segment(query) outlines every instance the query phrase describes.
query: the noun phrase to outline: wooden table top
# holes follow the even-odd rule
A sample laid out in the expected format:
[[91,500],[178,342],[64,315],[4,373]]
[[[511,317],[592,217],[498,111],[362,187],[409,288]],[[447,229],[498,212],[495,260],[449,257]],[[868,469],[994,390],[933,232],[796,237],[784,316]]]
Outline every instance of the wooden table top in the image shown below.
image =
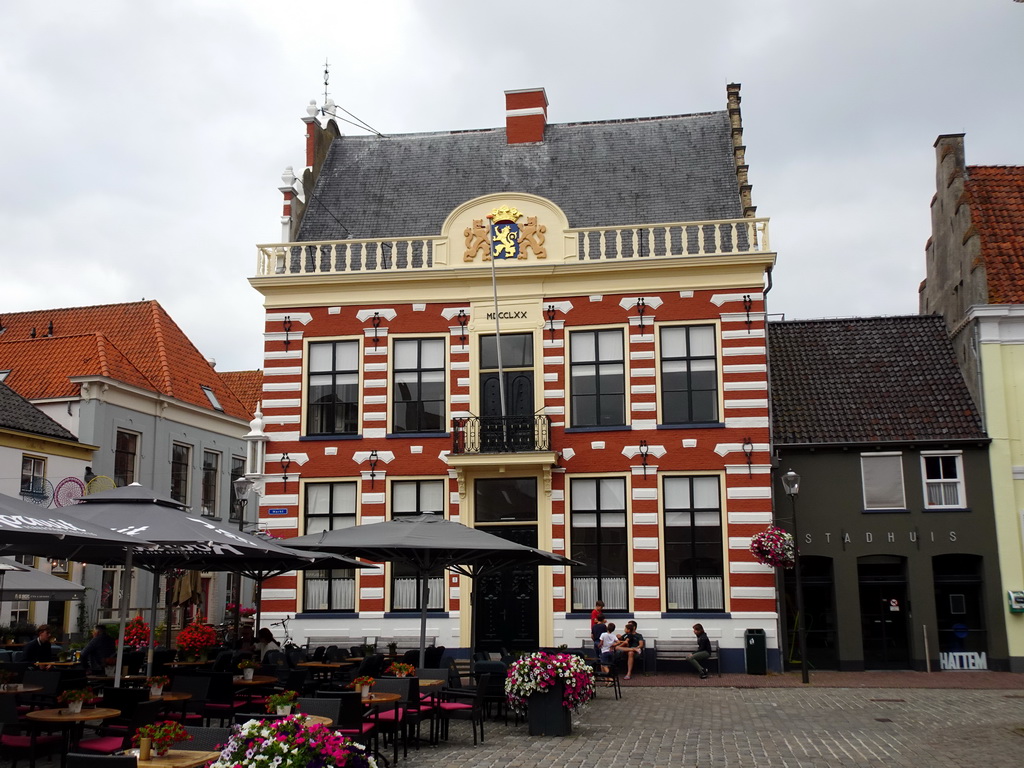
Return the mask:
[[[196,768],[219,758],[221,752],[213,751],[170,749],[165,755],[157,756],[154,751],[149,760],[138,760],[138,768]],[[137,755],[138,750],[129,750],[130,753]]]
[[153,701],[157,700],[158,701],[170,702],[183,701],[191,699],[193,694],[192,693],[184,692],[165,691],[159,696],[154,696],[150,695],[149,700]]
[[60,723],[71,723],[112,718],[120,715],[121,711],[113,708],[95,707],[84,707],[79,713],[71,713],[65,708],[44,709],[29,711],[24,715],[29,719],[43,722]]
[[48,662],[35,662],[35,666],[45,669],[51,667],[69,667],[78,665],[80,663],[73,661],[50,661]]
[[165,666],[174,667],[190,667],[201,666],[209,662],[197,661],[177,661],[168,664]]
[[371,693],[368,698],[363,698],[364,702],[373,704],[378,703],[389,703],[398,701],[401,699],[401,695],[397,693]]
[[296,713],[309,723],[327,726],[333,725],[333,719],[326,716],[306,714],[300,712]]
[[278,682],[278,678],[270,675],[254,675],[251,680],[246,680],[241,676],[237,676],[233,677],[233,684],[237,686],[249,686],[273,684]]
[[342,661],[326,662],[315,661],[299,662],[297,666],[306,668],[317,669],[330,669],[332,670],[339,669],[346,666],[353,666],[356,662],[348,660],[340,660]]
[[428,687],[441,685],[445,683],[446,681],[439,679],[430,679],[418,678],[420,687]]
[[[110,683],[114,682],[116,678],[114,676],[98,675],[87,675],[87,681],[90,683]],[[145,675],[121,675],[121,681],[136,682],[144,681],[147,679]]]
[[34,684],[14,683],[7,683],[9,684],[0,685],[0,694],[13,694],[39,692],[43,690],[43,686]]

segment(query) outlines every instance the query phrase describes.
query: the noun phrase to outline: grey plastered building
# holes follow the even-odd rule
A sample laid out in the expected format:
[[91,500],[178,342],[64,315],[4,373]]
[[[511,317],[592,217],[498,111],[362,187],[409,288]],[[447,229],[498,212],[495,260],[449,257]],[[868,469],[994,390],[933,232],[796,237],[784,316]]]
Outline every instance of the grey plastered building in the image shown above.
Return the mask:
[[[779,473],[793,469],[802,477],[796,507],[802,559],[809,661],[817,668],[872,669],[975,668],[1006,669],[1009,665],[1002,601],[986,434],[960,372],[941,316],[911,316],[779,322],[769,324],[770,379],[774,437]],[[781,613],[787,662],[798,659],[794,631],[794,578],[786,571]],[[777,525],[792,530],[793,507],[776,480],[775,497]]]

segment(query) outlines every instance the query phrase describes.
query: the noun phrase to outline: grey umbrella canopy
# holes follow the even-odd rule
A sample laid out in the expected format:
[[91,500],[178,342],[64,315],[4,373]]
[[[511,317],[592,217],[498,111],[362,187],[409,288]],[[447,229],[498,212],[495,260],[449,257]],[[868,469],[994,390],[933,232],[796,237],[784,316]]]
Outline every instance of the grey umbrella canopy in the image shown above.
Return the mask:
[[[248,535],[219,525],[216,521],[194,516],[179,502],[162,496],[152,489],[137,484],[133,484],[81,497],[79,504],[66,508],[69,516],[106,526],[125,535],[155,543],[155,547],[135,553],[134,565],[156,573],[178,568],[236,572],[245,575],[257,571],[263,573],[295,569],[313,560],[312,556],[282,547],[272,539]],[[152,653],[156,605],[156,580],[154,580],[153,615],[151,626],[150,648]],[[122,605],[122,623],[127,620],[127,600]]]
[[427,576],[432,570],[449,569],[473,578],[487,571],[518,563],[552,566],[575,564],[562,556],[516,543],[474,528],[446,520],[438,515],[426,514],[418,516],[398,518],[387,522],[344,528],[282,540],[292,548],[361,557],[378,562],[402,562],[417,568],[421,584],[420,667],[424,664],[426,630]]
[[0,600],[63,601],[78,599],[84,594],[85,588],[81,585],[24,564],[4,560],[0,560]]
[[0,555],[33,555],[103,564],[124,562],[126,550],[150,546],[144,536],[131,537],[113,532],[104,524],[94,524],[61,510],[41,508],[37,505],[0,494]]

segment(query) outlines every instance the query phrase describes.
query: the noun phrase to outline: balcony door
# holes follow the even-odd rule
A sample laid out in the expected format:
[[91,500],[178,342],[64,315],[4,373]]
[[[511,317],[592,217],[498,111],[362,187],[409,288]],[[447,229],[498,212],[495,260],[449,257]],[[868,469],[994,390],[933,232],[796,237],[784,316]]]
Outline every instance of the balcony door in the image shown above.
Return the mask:
[[533,450],[535,446],[533,344],[532,334],[522,334],[502,334],[501,339],[501,352],[505,402],[504,420],[501,395],[502,383],[498,372],[497,336],[482,336],[480,340],[480,386],[481,452]]

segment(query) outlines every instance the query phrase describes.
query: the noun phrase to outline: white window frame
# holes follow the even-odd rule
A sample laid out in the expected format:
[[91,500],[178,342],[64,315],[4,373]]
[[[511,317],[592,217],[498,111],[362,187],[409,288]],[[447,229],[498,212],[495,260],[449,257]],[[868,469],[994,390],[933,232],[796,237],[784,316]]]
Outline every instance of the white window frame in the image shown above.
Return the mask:
[[[962,455],[962,451],[921,451],[921,473],[924,508],[929,510],[944,509],[963,509],[967,507]],[[926,458],[945,458],[955,458],[956,478],[944,478],[933,480],[927,479]],[[929,487],[938,485],[955,486],[957,498],[955,504],[934,504],[929,502]]]
[[[873,452],[861,454],[861,466],[862,496],[865,510],[870,512],[887,511],[901,511],[906,510],[906,487],[902,464],[902,452]],[[897,506],[883,503],[873,502],[869,503],[868,476],[865,465],[873,460],[882,458],[894,459],[899,470],[899,478],[901,503]]]

